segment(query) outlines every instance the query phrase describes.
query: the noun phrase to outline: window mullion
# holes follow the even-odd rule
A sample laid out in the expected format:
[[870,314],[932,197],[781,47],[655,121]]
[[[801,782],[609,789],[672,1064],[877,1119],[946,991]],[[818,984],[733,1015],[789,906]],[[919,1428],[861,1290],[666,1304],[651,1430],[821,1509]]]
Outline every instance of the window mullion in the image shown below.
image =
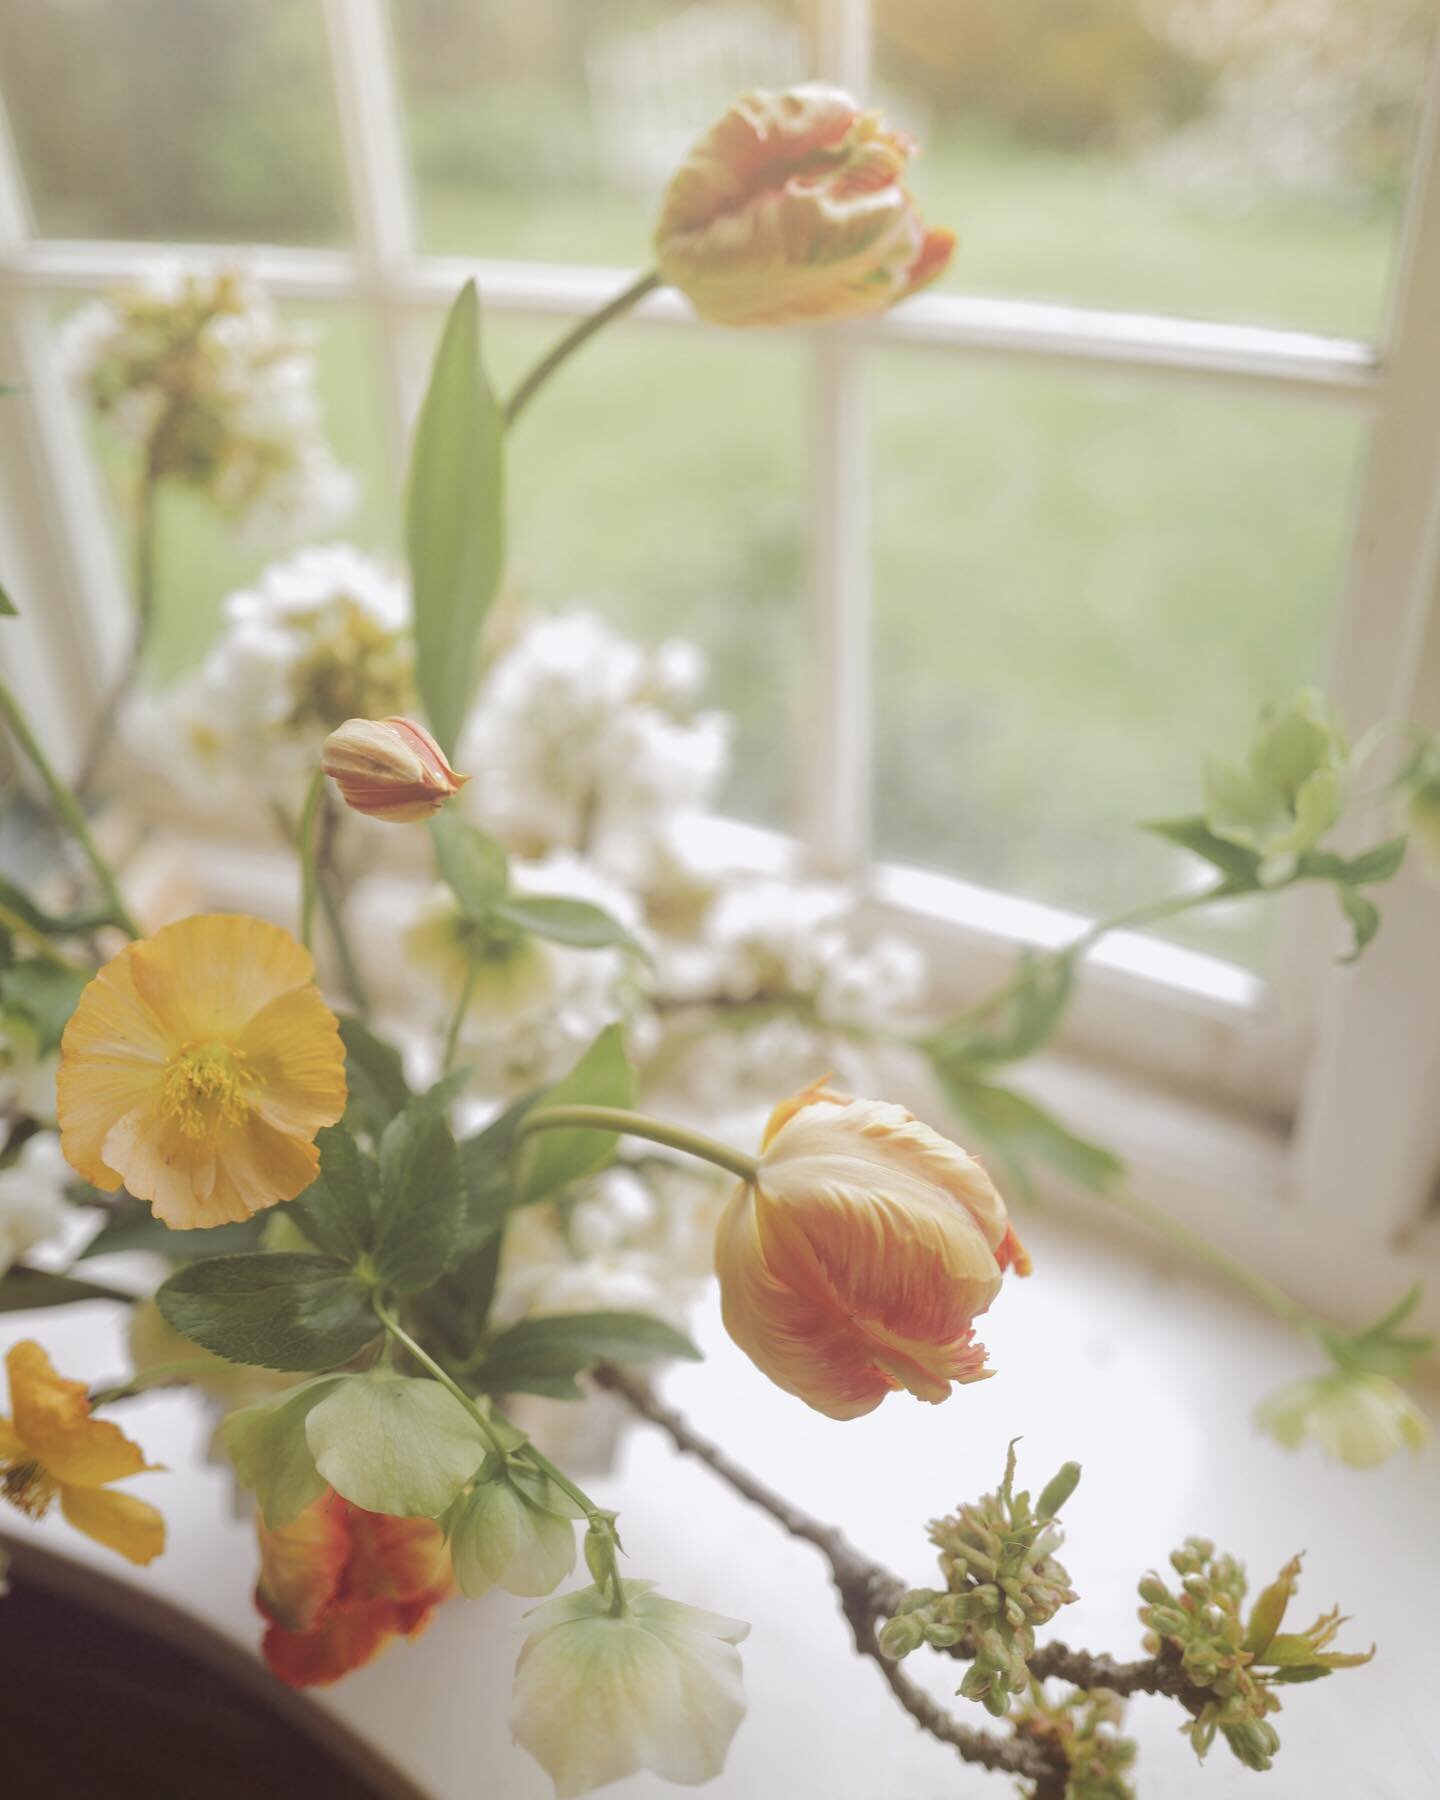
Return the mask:
[[[811,344],[809,612],[807,684],[799,711],[798,773],[799,835],[813,865],[828,876],[863,874],[870,855],[871,789],[870,468],[862,353],[847,331],[821,327]],[[870,15],[866,0],[822,0],[817,23],[817,64],[824,75],[863,99],[870,75]]]
[[[101,526],[107,512],[85,444],[81,422],[49,347],[44,302],[11,278],[0,279],[0,375],[19,389],[0,405],[0,458],[9,473],[0,502],[0,552],[6,582],[20,609],[20,620],[8,623],[0,640],[6,673],[24,696],[31,719],[62,767],[73,767],[83,753],[89,722],[124,648],[129,607],[110,534]],[[28,199],[4,113],[0,107],[0,254],[22,252],[31,230]]]
[[397,478],[403,473],[410,418],[404,337],[406,279],[414,257],[415,239],[411,181],[394,72],[390,31],[382,0],[322,0],[345,170],[355,234],[360,293],[368,303],[378,333],[382,365],[384,414],[392,466]]
[[[1440,63],[1437,57],[1416,161],[1372,446],[1358,515],[1345,605],[1340,617],[1333,661],[1333,690],[1354,733],[1385,717],[1407,717],[1433,730],[1440,728],[1440,336],[1433,323],[1440,314]],[[1354,1205],[1363,1201],[1365,1235],[1388,1240],[1418,1218],[1440,1154],[1440,1116],[1433,1099],[1440,1074],[1440,903],[1412,855],[1409,866],[1378,894],[1385,925],[1357,969],[1332,975],[1319,995],[1320,1039],[1304,1094],[1296,1146],[1296,1191],[1318,1227],[1354,1232]],[[1289,975],[1293,984],[1323,951],[1314,925],[1297,933]]]

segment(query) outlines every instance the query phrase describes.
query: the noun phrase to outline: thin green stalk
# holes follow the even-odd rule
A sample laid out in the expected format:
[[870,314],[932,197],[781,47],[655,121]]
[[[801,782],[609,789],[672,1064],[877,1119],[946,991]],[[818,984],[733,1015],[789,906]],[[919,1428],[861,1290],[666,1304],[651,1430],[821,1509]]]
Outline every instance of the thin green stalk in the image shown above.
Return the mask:
[[539,1107],[527,1115],[518,1128],[521,1136],[548,1129],[584,1129],[623,1133],[665,1145],[715,1165],[750,1183],[756,1180],[758,1159],[678,1124],[654,1119],[638,1112],[605,1106],[576,1104]]
[[157,533],[157,507],[160,477],[156,473],[156,448],[153,441],[137,488],[133,575],[134,621],[131,640],[123,666],[102,703],[76,782],[76,793],[83,799],[89,795],[114,732],[123,703],[138,677],[153,626],[156,599]]
[[1299,1330],[1315,1333],[1325,1330],[1325,1322],[1301,1305],[1239,1258],[1222,1249],[1157,1206],[1124,1187],[1105,1192],[1102,1198],[1166,1238],[1196,1258],[1207,1263],[1243,1289],[1281,1320]]
[[652,270],[641,275],[613,299],[578,323],[541,358],[520,382],[503,409],[506,426],[511,427],[538,389],[575,351],[612,320],[627,312],[649,293],[661,285],[660,277]]
[[126,1381],[106,1389],[98,1390],[89,1396],[89,1403],[92,1409],[138,1395],[152,1387],[176,1380],[187,1380],[193,1375],[214,1374],[216,1365],[213,1358],[188,1358],[165,1362],[135,1373]]
[[502,1455],[505,1448],[491,1420],[477,1402],[401,1325],[389,1306],[376,1295],[373,1303],[376,1314],[387,1333],[458,1400],[479,1426],[491,1448]]
[[318,879],[316,859],[316,822],[325,780],[324,769],[317,765],[306,793],[295,835],[295,843],[300,865],[301,887],[299,926],[300,942],[308,949],[313,948],[313,919],[318,890]]
[[78,974],[91,972],[87,967],[68,958],[55,948],[43,931],[34,926],[19,913],[7,905],[0,903],[0,927],[30,944],[42,959],[61,969]]
[[49,795],[52,806],[85,855],[100,887],[113,922],[134,939],[142,935],[121,897],[115,876],[94,840],[85,814],[74,794],[59,776],[35,737],[17,701],[7,685],[0,680],[0,715],[41,779]]
[[458,1000],[448,1028],[445,1042],[441,1073],[447,1075],[453,1066],[458,1046],[461,1029],[473,995],[480,971],[480,959],[476,956],[471,956]]
[[371,1011],[369,995],[348,935],[341,896],[338,890],[339,875],[334,863],[334,842],[338,816],[332,800],[322,789],[318,805],[318,841],[315,857],[320,906],[324,912],[345,986],[361,1016],[368,1019]]

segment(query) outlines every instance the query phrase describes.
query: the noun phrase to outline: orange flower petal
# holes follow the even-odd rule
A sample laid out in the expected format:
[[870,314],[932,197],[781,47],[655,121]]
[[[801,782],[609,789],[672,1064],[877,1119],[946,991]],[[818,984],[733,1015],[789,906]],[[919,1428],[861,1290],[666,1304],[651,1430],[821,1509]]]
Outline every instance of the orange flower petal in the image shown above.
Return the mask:
[[124,1175],[104,1159],[104,1142],[115,1125],[154,1093],[175,1045],[135,987],[132,962],[137,945],[131,944],[104,966],[86,987],[63,1033],[57,1087],[57,1112],[63,1153],[73,1168],[98,1187],[110,1192],[119,1186]]
[[28,1453],[62,1484],[92,1488],[157,1466],[147,1463],[141,1450],[114,1424],[91,1418],[86,1384],[61,1377],[54,1369],[44,1349],[35,1341],[25,1340],[11,1347],[6,1359],[12,1402],[12,1426]]
[[271,1530],[257,1519],[262,1566],[255,1596],[260,1613],[287,1632],[304,1633],[314,1629],[336,1597],[352,1549],[344,1501],[329,1493],[285,1525]]
[[351,1586],[368,1595],[381,1595],[408,1606],[419,1604],[427,1610],[451,1591],[453,1579],[450,1557],[443,1531],[434,1520],[419,1517],[403,1518],[373,1513],[351,1506],[349,1512],[354,1558],[351,1574]]
[[138,993],[162,1025],[174,1047],[205,1041],[233,1042],[259,1011],[278,996],[313,980],[314,966],[312,956],[284,928],[247,915],[196,915],[167,926],[132,948],[134,981]]
[[234,1041],[256,1086],[255,1105],[264,1119],[279,1130],[298,1136],[312,1137],[320,1128],[336,1123],[343,1114],[346,1101],[345,1059],[336,1019],[312,983],[276,996],[247,1022]]
[[138,1565],[147,1565],[164,1551],[166,1532],[164,1517],[155,1507],[130,1495],[105,1488],[61,1484],[60,1503],[63,1514],[75,1528]]

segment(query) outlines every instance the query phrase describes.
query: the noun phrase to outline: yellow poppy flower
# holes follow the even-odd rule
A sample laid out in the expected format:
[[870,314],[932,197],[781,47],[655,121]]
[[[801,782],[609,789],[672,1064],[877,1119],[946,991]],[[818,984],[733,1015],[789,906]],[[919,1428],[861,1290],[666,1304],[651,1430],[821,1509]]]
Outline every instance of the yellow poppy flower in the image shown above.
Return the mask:
[[313,982],[313,959],[288,933],[274,924],[243,916],[215,915],[187,918],[121,950],[86,987],[63,1035],[56,1107],[64,1154],[73,1167],[103,1191],[125,1186],[174,1229],[233,1223],[300,1193],[317,1174],[316,1132],[340,1119],[345,1105],[344,1057],[336,1021]]
[[13,1346],[6,1357],[13,1417],[0,1417],[0,1495],[31,1519],[43,1516],[57,1496],[65,1518],[79,1530],[137,1564],[146,1565],[164,1550],[165,1520],[153,1506],[130,1495],[109,1491],[109,1483],[155,1468],[117,1426],[91,1417],[85,1384],[58,1376],[42,1346],[27,1339]]

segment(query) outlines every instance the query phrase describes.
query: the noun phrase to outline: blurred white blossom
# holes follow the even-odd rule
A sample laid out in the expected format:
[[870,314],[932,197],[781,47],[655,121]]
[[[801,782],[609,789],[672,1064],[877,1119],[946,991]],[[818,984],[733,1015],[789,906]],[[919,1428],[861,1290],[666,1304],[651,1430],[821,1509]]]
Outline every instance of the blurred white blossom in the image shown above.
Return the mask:
[[61,1153],[58,1138],[51,1132],[40,1132],[25,1140],[15,1161],[0,1170],[0,1277],[36,1246],[62,1234],[71,1212],[64,1190],[73,1176]]
[[224,604],[220,634],[200,668],[159,693],[141,695],[132,705],[126,727],[130,742],[143,759],[202,800],[234,795],[297,799],[327,735],[347,718],[402,714],[414,704],[413,655],[406,633],[410,607],[404,584],[377,561],[345,543],[307,549],[267,567],[253,587],[236,592]]
[[648,886],[654,864],[673,854],[668,831],[673,819],[709,805],[727,769],[729,721],[723,714],[693,710],[705,665],[696,648],[675,640],[646,651],[585,612],[535,619],[495,662],[462,741],[459,764],[475,774],[467,799],[474,815],[521,854],[536,856],[557,848],[584,851],[599,868],[636,886]]
[[95,411],[142,454],[149,474],[197,489],[255,538],[291,540],[332,528],[354,508],[356,478],[336,462],[324,437],[312,355],[313,330],[283,323],[268,297],[239,270],[192,271],[164,265],[145,282],[79,308],[61,330],[60,359]]
[[58,1050],[42,1054],[38,1032],[29,1020],[16,1014],[0,1014],[0,1114],[13,1113],[47,1122],[55,1119],[56,1081],[59,1063]]

